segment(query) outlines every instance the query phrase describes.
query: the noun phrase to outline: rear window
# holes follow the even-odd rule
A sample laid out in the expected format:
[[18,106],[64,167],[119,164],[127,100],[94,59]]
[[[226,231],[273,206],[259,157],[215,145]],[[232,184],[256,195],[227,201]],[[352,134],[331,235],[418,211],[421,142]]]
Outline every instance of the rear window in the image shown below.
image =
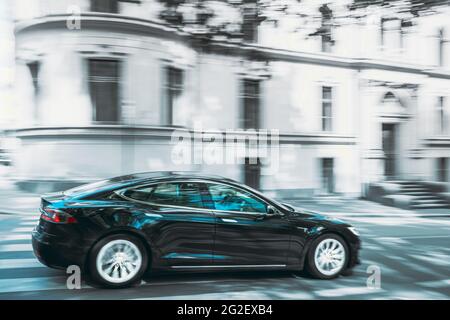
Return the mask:
[[107,186],[112,185],[115,183],[110,180],[103,180],[97,182],[86,184],[67,190],[63,192],[64,195],[71,196],[77,194],[83,193],[95,190],[96,189],[100,189]]

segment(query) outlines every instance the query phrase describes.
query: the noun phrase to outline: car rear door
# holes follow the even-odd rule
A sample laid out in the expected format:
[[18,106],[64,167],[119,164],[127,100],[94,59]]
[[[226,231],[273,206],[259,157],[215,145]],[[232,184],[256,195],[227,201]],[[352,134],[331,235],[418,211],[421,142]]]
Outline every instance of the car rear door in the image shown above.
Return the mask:
[[186,181],[161,182],[151,186],[147,189],[143,188],[123,195],[137,199],[141,204],[145,204],[149,215],[156,215],[160,217],[156,222],[149,225],[143,229],[148,235],[156,249],[159,261],[162,265],[174,268],[188,266],[211,265],[212,261],[215,226],[215,217],[211,211],[204,207],[201,183]]

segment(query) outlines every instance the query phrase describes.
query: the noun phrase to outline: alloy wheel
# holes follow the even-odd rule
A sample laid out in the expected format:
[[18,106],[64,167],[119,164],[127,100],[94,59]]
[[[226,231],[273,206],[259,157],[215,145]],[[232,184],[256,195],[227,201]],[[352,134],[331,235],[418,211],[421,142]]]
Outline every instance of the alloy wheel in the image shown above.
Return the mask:
[[316,267],[320,273],[327,276],[331,276],[335,275],[341,271],[344,266],[346,259],[346,254],[345,249],[342,243],[334,238],[328,238],[321,241],[317,246],[314,255],[314,262]]
[[126,282],[136,276],[142,265],[142,255],[138,247],[132,242],[127,240],[119,239],[108,242],[102,247],[97,256],[96,261],[96,267],[99,274],[102,278],[111,283],[115,283],[117,284]]

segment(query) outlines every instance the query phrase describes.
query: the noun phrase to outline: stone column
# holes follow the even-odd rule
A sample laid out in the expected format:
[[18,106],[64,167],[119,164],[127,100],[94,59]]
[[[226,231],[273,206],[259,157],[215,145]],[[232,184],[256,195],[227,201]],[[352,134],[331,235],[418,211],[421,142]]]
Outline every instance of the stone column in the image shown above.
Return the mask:
[[17,122],[16,121],[17,126],[21,126],[25,127],[34,125],[36,121],[36,106],[37,108],[36,100],[35,91],[31,74],[25,60],[18,59],[16,60],[15,81],[15,103],[18,110],[16,114]]
[[45,55],[40,72],[41,88],[41,93],[38,108],[38,116],[40,125],[86,125],[90,123],[92,118],[92,108],[88,92],[87,77],[84,73],[83,62],[72,47],[62,46]]

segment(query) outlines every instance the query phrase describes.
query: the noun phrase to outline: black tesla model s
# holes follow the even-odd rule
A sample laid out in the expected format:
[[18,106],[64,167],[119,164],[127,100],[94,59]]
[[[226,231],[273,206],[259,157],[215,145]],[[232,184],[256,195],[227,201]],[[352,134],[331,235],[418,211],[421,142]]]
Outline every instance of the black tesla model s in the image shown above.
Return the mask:
[[174,172],[153,172],[123,176],[85,185],[59,193],[42,196],[40,221],[32,233],[32,241],[35,254],[41,262],[51,267],[64,268],[70,265],[78,265],[98,283],[111,287],[125,287],[137,282],[148,270],[157,271],[172,270],[185,271],[271,269],[307,270],[313,277],[331,279],[357,265],[360,241],[356,230],[348,224],[284,204],[268,198],[252,188],[226,178]]

